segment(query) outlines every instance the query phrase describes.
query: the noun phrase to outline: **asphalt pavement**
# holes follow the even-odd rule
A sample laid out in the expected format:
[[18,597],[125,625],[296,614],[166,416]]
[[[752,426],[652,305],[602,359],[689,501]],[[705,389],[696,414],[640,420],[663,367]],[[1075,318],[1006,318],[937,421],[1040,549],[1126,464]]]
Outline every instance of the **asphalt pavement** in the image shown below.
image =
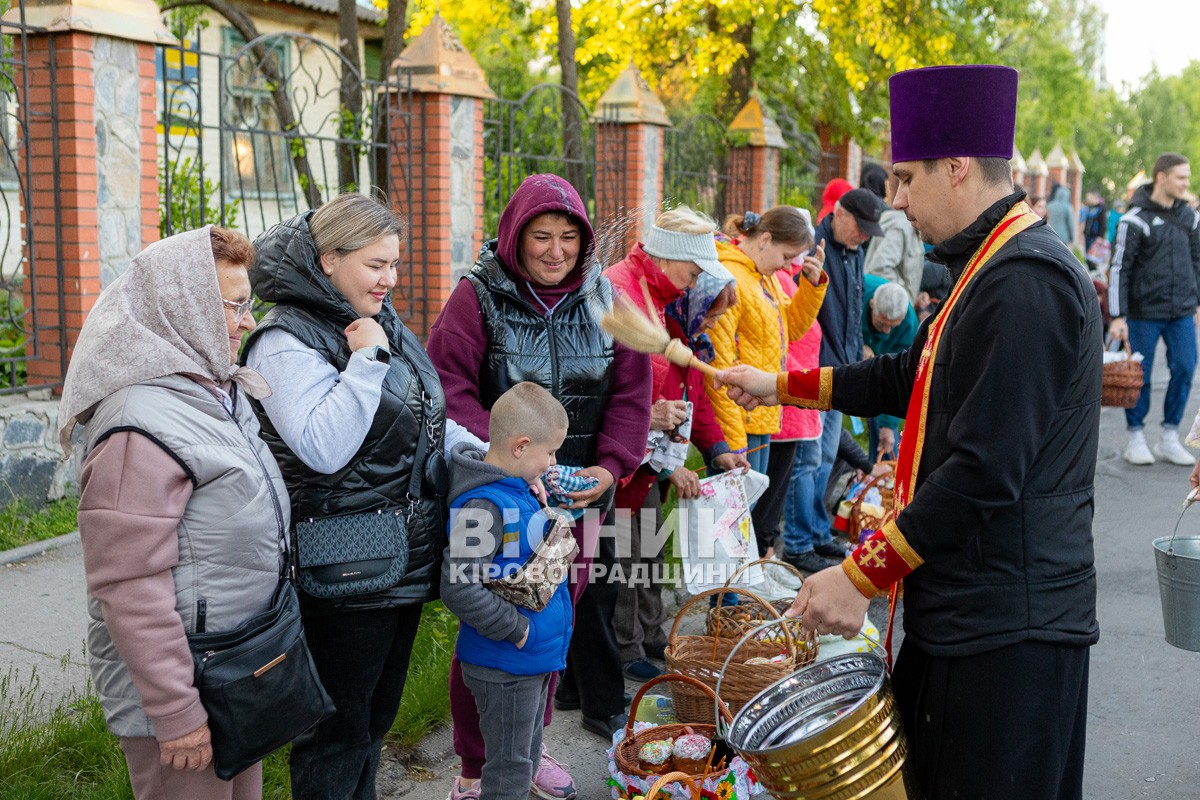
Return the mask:
[[[1172,533],[1188,488],[1188,469],[1164,464],[1134,468],[1120,459],[1125,440],[1123,411],[1111,408],[1103,410],[1096,487],[1095,537],[1101,640],[1091,651],[1088,744],[1084,796],[1089,800],[1128,800],[1138,798],[1193,800],[1200,797],[1200,654],[1174,648],[1165,642],[1152,540]],[[65,546],[14,564],[0,565],[0,675],[14,669],[17,681],[25,681],[35,670],[50,695],[85,681],[86,609],[79,544],[69,541]],[[407,772],[397,759],[387,758],[380,782],[381,798],[444,799],[457,767],[447,730],[433,733],[415,752],[406,754]],[[603,740],[580,727],[579,712],[557,712],[545,735],[548,748],[575,776],[581,800],[610,798]],[[1160,355],[1155,372],[1154,401],[1148,423],[1148,440],[1156,442],[1166,370]],[[1183,517],[1180,535],[1200,535],[1200,507]],[[1194,385],[1183,427],[1189,426],[1200,400],[1200,387]]]

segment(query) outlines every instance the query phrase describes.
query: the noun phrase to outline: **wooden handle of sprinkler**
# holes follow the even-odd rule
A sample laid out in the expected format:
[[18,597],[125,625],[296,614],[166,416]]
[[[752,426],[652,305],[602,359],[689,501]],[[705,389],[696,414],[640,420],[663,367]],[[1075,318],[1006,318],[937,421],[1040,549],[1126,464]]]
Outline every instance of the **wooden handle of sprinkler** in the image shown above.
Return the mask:
[[690,367],[696,369],[706,376],[713,378],[717,377],[718,371],[715,367],[696,358],[690,349],[680,339],[671,339],[668,343],[663,352],[664,357],[671,363],[683,367]]

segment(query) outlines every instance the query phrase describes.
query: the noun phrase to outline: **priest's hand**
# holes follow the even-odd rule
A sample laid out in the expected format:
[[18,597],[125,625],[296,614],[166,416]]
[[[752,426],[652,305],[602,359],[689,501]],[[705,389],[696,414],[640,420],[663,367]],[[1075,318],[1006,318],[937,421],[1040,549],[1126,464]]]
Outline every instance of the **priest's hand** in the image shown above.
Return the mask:
[[849,640],[858,635],[862,629],[870,601],[862,595],[839,564],[811,575],[802,585],[795,599],[784,616],[788,618],[800,617],[804,631],[819,634],[839,634]]
[[747,365],[736,365],[719,372],[715,381],[716,388],[726,388],[727,394],[734,402],[751,411],[760,405],[779,405],[775,373],[769,373]]

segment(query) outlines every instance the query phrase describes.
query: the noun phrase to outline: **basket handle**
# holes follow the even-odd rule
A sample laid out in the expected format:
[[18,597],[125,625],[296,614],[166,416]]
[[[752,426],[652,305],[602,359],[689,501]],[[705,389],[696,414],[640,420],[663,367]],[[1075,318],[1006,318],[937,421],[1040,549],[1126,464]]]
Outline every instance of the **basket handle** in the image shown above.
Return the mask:
[[691,794],[692,800],[699,800],[701,796],[701,789],[688,774],[678,771],[672,771],[657,777],[644,794],[645,800],[655,800],[656,796],[667,784],[679,782],[687,784]]
[[[772,618],[781,619],[780,615],[771,604],[755,593],[747,589],[741,588],[733,590],[727,587],[719,587],[700,592],[686,600],[677,613],[668,637],[668,644],[672,643],[678,638],[678,627],[683,618],[688,607],[699,599],[713,595],[723,596],[728,593],[734,593],[747,596],[761,605]],[[784,626],[784,631],[789,653],[795,658],[797,651],[797,646],[789,628]],[[718,615],[714,637],[714,649],[720,632],[720,615]]]
[[803,573],[796,567],[787,562],[772,558],[764,557],[746,563],[736,568],[724,585],[726,588],[730,587],[743,572],[754,566],[761,566],[769,564],[784,567],[800,580],[802,586],[803,585],[804,577]]
[[[639,688],[630,704],[630,710],[634,712],[646,693],[650,688],[661,683],[669,681],[683,682],[702,690],[715,700],[717,699],[713,689],[694,677],[677,673],[664,673],[647,681]],[[718,715],[732,722],[732,713],[723,701],[719,701]],[[635,721],[634,714],[629,714],[625,730],[627,738],[632,736]]]
[[880,476],[868,475],[862,486],[858,495],[853,504],[853,510],[857,512],[861,510],[862,503],[868,489],[873,486],[888,475],[895,475],[895,461],[884,461],[882,460],[877,463],[890,463],[893,467],[893,471]]
[[[713,693],[715,697],[719,702],[719,692],[721,684],[729,665],[737,651],[749,640],[756,637],[760,632],[777,625],[781,625],[787,631],[786,618],[766,621],[747,632],[731,650],[718,674]],[[864,639],[870,648],[890,666],[890,661],[885,647],[876,639],[862,632]],[[724,723],[721,718],[714,717],[717,734],[722,738],[727,738],[732,721]]]

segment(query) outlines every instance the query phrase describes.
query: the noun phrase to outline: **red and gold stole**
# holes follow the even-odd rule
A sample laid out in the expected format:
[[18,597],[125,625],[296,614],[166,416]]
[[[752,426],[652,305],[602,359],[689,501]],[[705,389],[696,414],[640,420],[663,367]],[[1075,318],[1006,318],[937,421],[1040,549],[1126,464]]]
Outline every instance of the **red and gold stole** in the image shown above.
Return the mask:
[[[936,354],[947,323],[958,301],[970,283],[1005,243],[1040,220],[1024,202],[1017,202],[973,255],[936,318],[930,325],[917,367],[898,458],[895,477],[894,514],[898,515],[912,499],[924,446],[927,416]],[[868,597],[890,586],[889,621],[885,645],[890,659],[893,618],[901,580],[923,563],[923,559],[911,548],[893,519],[858,547],[843,563],[843,569],[863,594]]]

